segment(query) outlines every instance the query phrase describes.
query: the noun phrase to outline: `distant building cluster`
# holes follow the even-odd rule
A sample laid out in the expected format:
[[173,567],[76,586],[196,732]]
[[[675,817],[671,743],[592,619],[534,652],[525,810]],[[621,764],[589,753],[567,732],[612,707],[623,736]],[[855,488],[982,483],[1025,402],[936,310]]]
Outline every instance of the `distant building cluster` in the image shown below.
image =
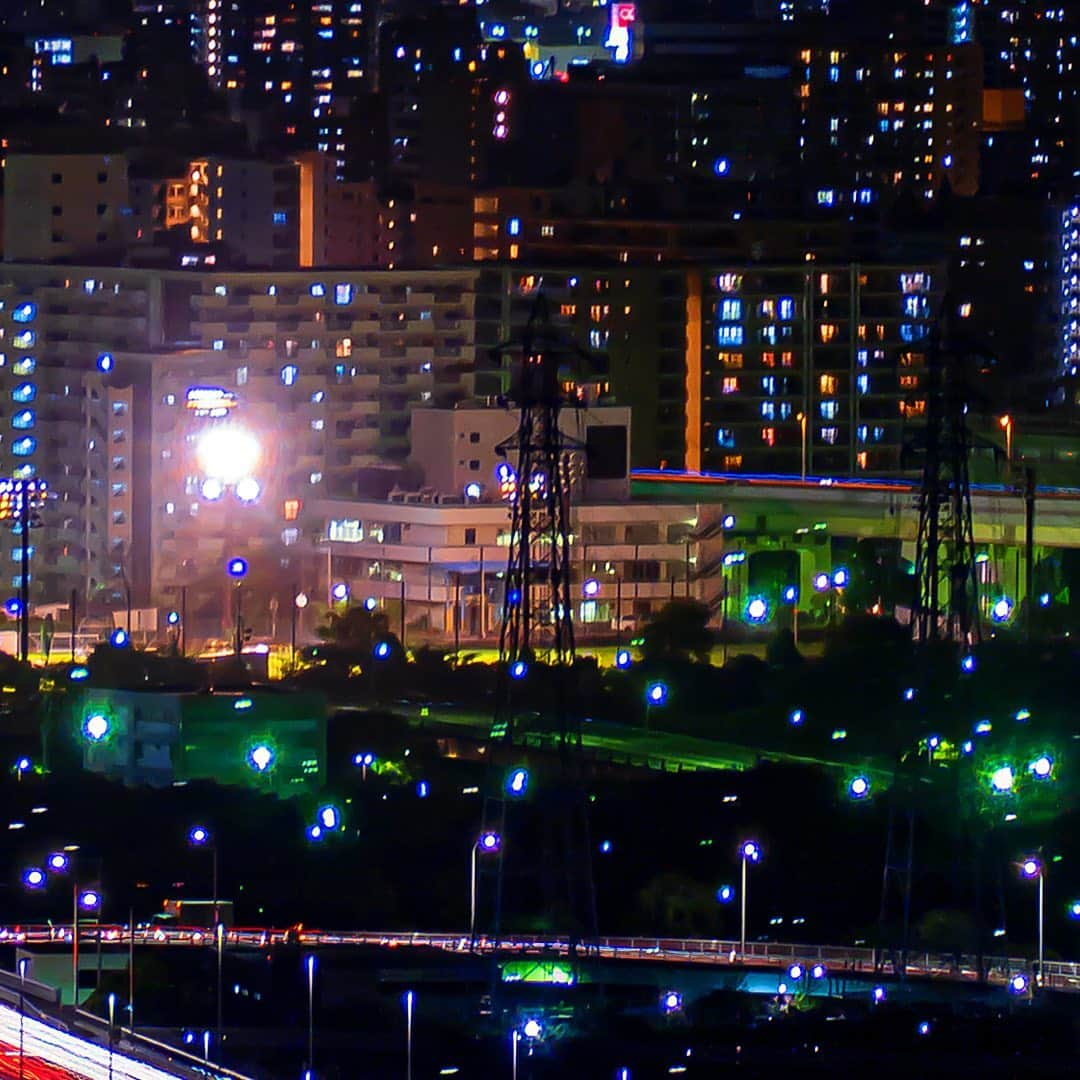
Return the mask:
[[[228,623],[222,559],[249,558],[253,590],[284,579],[329,592],[349,521],[371,542],[410,523],[348,508],[392,499],[492,518],[464,528],[496,563],[508,479],[489,458],[511,386],[504,352],[539,303],[589,360],[565,380],[593,427],[622,429],[619,454],[607,433],[592,448],[606,463],[580,494],[621,509],[595,528],[626,534],[630,468],[861,479],[912,474],[909,450],[926,415],[930,356],[943,340],[967,343],[981,411],[1073,416],[1080,368],[1079,12],[1016,0],[895,0],[867,6],[848,0],[642,0],[638,3],[576,0],[135,0],[19,0],[0,13],[0,215],[0,476],[45,479],[56,494],[40,534],[0,536],[0,592],[19,589],[22,544],[32,545],[32,601],[119,604],[126,596],[172,605],[184,589],[195,618]],[[350,567],[385,584],[407,577],[409,590],[445,543],[417,517],[412,550]],[[454,560],[447,554],[441,579],[424,586],[447,597]]]

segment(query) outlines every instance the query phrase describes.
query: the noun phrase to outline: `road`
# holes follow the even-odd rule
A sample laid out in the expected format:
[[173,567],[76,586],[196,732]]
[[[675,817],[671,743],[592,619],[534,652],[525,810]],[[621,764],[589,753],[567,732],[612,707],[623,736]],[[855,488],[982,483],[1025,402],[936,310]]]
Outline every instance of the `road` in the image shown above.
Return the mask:
[[[739,942],[718,940],[635,937],[600,937],[580,947],[586,953],[608,959],[775,969],[782,975],[792,963],[823,963],[828,972],[896,977],[902,975],[969,984],[979,981],[979,959],[973,955],[910,952],[904,972],[888,952],[855,946],[827,946],[786,943],[749,943],[741,957]],[[313,949],[367,946],[386,948],[433,948],[455,953],[471,952],[468,934],[457,931],[436,933],[348,930],[337,931],[233,927],[224,934],[227,947],[261,949],[288,946]],[[205,927],[136,927],[134,934],[135,945],[168,948],[214,948],[215,934]],[[506,935],[497,944],[481,936],[474,950],[485,954],[494,951],[529,955],[569,953],[567,938]],[[0,929],[0,941],[24,944],[70,944],[70,926],[27,926]],[[982,969],[989,984],[1005,986],[1012,974],[1033,975],[1030,958],[991,956],[982,958]],[[1042,984],[1047,989],[1080,993],[1080,961],[1046,961]],[[102,926],[95,928],[80,927],[80,944],[96,945],[98,931],[104,944],[127,947],[132,932],[126,926]],[[0,1038],[7,1037],[0,1026]]]

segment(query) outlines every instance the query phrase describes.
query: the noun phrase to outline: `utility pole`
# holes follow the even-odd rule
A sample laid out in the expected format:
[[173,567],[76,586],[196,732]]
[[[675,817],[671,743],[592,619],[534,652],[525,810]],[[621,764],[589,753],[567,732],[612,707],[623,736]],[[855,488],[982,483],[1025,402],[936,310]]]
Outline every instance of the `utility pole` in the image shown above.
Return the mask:
[[1026,608],[1025,631],[1028,642],[1032,639],[1033,609],[1036,600],[1034,590],[1034,541],[1036,482],[1034,467],[1025,467],[1024,473],[1025,531],[1025,548]]

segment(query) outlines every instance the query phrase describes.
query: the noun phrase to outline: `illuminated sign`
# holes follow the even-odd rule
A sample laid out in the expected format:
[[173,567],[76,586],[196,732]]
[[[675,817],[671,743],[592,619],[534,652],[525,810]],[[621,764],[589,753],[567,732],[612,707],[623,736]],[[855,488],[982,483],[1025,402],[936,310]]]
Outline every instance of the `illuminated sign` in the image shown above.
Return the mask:
[[193,386],[188,389],[185,396],[185,407],[193,412],[196,417],[219,418],[227,416],[231,410],[237,406],[238,402],[235,394],[220,387]]
[[611,15],[605,47],[613,51],[613,60],[619,64],[627,64],[632,56],[632,30],[637,18],[636,3],[614,3],[611,7]]

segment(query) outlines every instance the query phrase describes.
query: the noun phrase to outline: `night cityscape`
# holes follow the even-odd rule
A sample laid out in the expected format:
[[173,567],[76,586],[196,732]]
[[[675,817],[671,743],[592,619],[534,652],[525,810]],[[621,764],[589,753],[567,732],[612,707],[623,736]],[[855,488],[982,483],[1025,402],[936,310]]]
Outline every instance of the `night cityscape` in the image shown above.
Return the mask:
[[1080,1033],[1080,5],[1008,0],[1,0],[0,5],[0,566],[0,1076],[25,1080],[647,1080],[727,1076],[1075,1076]]

